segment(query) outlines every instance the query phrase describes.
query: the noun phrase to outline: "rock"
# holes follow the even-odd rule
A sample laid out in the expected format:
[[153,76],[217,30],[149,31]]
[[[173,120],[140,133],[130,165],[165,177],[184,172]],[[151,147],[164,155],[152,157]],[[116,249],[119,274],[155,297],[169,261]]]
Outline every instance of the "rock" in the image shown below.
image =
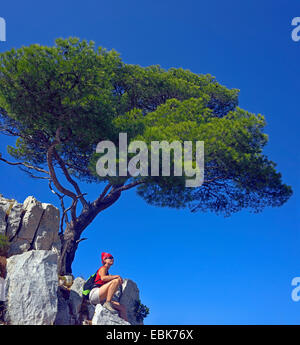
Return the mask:
[[57,208],[50,204],[42,203],[42,208],[43,210],[41,219],[35,235],[35,239],[33,245],[33,249],[38,250],[51,250],[53,244],[59,241],[58,235],[60,218],[58,208]]
[[66,287],[58,285],[57,261],[60,255],[61,243],[59,236],[60,215],[58,209],[50,204],[42,203],[31,196],[27,197],[23,204],[11,199],[6,199],[0,196],[0,234],[6,234],[10,242],[9,257],[7,264],[6,293],[6,321],[10,324],[22,325],[29,324],[46,324],[69,325],[82,324],[85,319],[89,320],[93,319],[93,324],[108,325],[131,324],[135,325],[144,323],[136,320],[135,305],[139,298],[139,291],[136,284],[129,279],[125,279],[122,285],[114,295],[112,299],[126,306],[129,323],[122,319],[117,315],[111,313],[100,305],[94,306],[88,301],[83,299],[82,291],[85,280],[79,276],[73,282],[73,277],[64,276],[69,282],[65,282]]
[[[94,325],[95,324],[107,325],[112,324],[124,324],[139,325],[143,325],[143,320],[138,321],[136,318],[135,307],[136,302],[140,300],[139,294],[139,290],[137,287],[136,283],[129,279],[123,279],[122,289],[121,286],[115,293],[112,299],[116,301],[125,306],[127,311],[128,323],[122,319],[117,315],[111,313],[106,309],[101,306],[103,308],[96,306],[95,314],[92,321]],[[121,322],[125,322],[127,323],[119,323]]]
[[15,200],[11,200],[0,197],[0,234],[6,234],[7,220],[6,222],[7,215],[7,211],[8,211],[11,204]]
[[5,280],[4,278],[0,276],[0,302],[4,302],[5,300]]
[[24,213],[23,206],[23,205],[15,201],[14,202],[9,212],[7,222],[7,226],[6,235],[8,236],[9,240],[11,240],[15,237],[20,226],[21,221]]
[[92,321],[92,325],[130,325],[130,323],[119,317],[118,314],[114,314],[112,313],[101,305],[102,304],[97,304],[96,306],[94,315]]
[[40,202],[32,196],[28,196],[25,200],[23,204],[24,211],[25,211],[22,222],[22,225],[18,235],[18,238],[28,241],[29,244],[31,244],[33,240],[35,234],[40,222],[42,215],[44,212],[44,210],[42,206],[42,203]]
[[80,313],[81,306],[83,301],[83,297],[82,292],[85,281],[83,278],[79,277],[74,280],[70,290],[69,301],[70,308],[71,312],[77,321],[79,321]]
[[87,304],[87,309],[88,313],[87,316],[89,320],[93,320],[92,319],[95,313],[95,309],[96,307],[90,303]]
[[51,250],[58,256],[58,260],[59,260],[61,252],[61,246],[62,248],[61,241],[58,237],[57,241],[52,244]]
[[21,254],[29,250],[53,250],[59,257],[61,249],[61,242],[58,234],[59,230],[60,216],[59,209],[48,203],[42,203],[34,198],[33,196],[28,196],[22,204],[13,199],[7,199],[0,196],[0,234],[5,234],[8,238],[10,242],[9,256]]
[[57,293],[58,303],[57,307],[57,311],[56,318],[54,324],[57,325],[70,325],[72,321],[70,311],[68,300],[64,294],[63,290],[59,287]]
[[126,307],[128,320],[129,320],[130,324],[135,325],[142,325],[144,321],[138,321],[136,320],[135,307],[135,303],[140,299],[139,294],[139,290],[136,283],[129,279],[124,279],[122,286],[122,291],[121,295],[119,299],[119,303],[124,305]]
[[15,325],[53,325],[56,318],[58,303],[57,292],[58,288],[57,269],[57,255],[51,251],[39,250],[33,250],[28,252],[10,257],[7,261],[6,296],[7,300],[7,313],[6,318],[9,323]]
[[16,255],[21,254],[28,251],[30,248],[30,243],[28,240],[24,239],[16,238],[15,240],[11,242],[9,250],[9,256],[13,256]]

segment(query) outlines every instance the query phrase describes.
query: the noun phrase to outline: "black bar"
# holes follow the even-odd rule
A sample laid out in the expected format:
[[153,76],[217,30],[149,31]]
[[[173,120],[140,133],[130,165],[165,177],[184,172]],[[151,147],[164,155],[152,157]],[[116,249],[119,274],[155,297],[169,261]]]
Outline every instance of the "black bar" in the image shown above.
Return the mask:
[[16,336],[26,337],[32,335],[36,331],[43,336],[43,341],[59,340],[59,343],[64,342],[68,339],[68,343],[74,339],[80,342],[84,340],[89,342],[105,344],[164,344],[198,344],[204,341],[217,342],[237,341],[242,344],[246,341],[258,342],[264,334],[269,338],[281,335],[290,338],[295,331],[296,340],[299,333],[300,325],[155,325],[119,326],[115,325],[95,326],[88,325],[82,326],[20,326],[14,325],[8,326],[2,325],[0,329],[0,340],[4,340],[7,335],[11,341]]

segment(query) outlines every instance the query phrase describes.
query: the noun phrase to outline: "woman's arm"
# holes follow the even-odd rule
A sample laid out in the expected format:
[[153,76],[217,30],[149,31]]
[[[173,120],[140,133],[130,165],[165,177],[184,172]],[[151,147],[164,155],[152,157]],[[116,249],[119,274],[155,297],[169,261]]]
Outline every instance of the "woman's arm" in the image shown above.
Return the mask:
[[102,281],[104,282],[108,282],[114,279],[116,279],[120,277],[119,275],[107,275],[107,271],[105,267],[101,267],[100,270],[99,274],[101,278]]

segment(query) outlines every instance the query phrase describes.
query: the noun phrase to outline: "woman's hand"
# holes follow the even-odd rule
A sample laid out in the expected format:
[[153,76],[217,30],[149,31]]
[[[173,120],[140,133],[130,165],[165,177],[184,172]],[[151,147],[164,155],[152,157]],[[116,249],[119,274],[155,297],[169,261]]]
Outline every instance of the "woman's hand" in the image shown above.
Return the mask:
[[115,275],[115,277],[114,275],[115,279],[120,279],[121,285],[123,283],[123,279],[119,276],[121,275]]

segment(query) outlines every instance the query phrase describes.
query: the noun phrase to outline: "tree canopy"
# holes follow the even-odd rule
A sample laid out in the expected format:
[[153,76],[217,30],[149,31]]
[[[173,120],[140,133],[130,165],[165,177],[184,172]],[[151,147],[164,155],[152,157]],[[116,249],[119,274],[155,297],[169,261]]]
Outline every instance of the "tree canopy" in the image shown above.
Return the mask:
[[17,159],[41,166],[46,165],[46,153],[55,136],[58,127],[62,127],[61,134],[64,139],[57,150],[72,174],[81,180],[96,182],[103,180],[95,174],[90,162],[95,162],[95,147],[100,140],[110,140],[118,144],[118,133],[122,131],[127,133],[129,140],[142,140],[148,143],[154,140],[205,141],[205,182],[203,186],[194,189],[184,188],[182,183],[176,183],[176,178],[170,179],[154,177],[145,179],[146,183],[138,187],[138,194],[151,204],[173,207],[191,207],[194,211],[207,209],[228,214],[246,207],[257,211],[266,206],[280,206],[291,196],[291,188],[281,182],[281,174],[275,171],[275,164],[261,152],[268,140],[263,131],[266,122],[261,114],[252,114],[238,107],[238,89],[231,90],[221,85],[210,75],[196,74],[180,68],[163,69],[159,66],[142,67],[123,63],[118,53],[101,48],[95,49],[94,43],[72,38],[68,39],[57,39],[54,47],[42,46],[35,44],[0,54],[0,99],[2,127],[7,133],[13,133],[19,137],[15,147],[9,147],[8,152]]
[[[220,214],[229,215],[244,208],[257,212],[268,206],[282,206],[292,194],[291,187],[283,183],[281,174],[276,171],[276,164],[262,152],[269,139],[263,131],[266,123],[263,115],[251,113],[238,107],[238,89],[229,89],[221,84],[210,74],[197,74],[181,68],[171,68],[167,70],[157,65],[145,67],[124,63],[116,50],[108,51],[101,47],[96,48],[94,43],[76,38],[63,39],[59,38],[52,47],[34,44],[0,53],[0,126],[2,133],[18,137],[15,146],[8,146],[8,153],[18,161],[19,166],[33,176],[32,169],[37,174],[48,174],[47,179],[54,184],[58,191],[72,198],[74,207],[78,199],[82,202],[85,212],[94,205],[94,214],[103,209],[104,195],[111,189],[110,196],[135,186],[138,195],[150,204],[162,207],[189,208],[193,211],[210,211]],[[100,141],[109,140],[118,145],[120,131],[128,134],[128,143],[140,139],[150,146],[150,141],[204,141],[204,182],[200,187],[186,188],[183,182],[184,177],[172,176],[133,176],[100,177],[95,170],[95,164],[98,157],[96,146]],[[86,201],[76,181],[108,184],[95,202]],[[60,184],[55,172],[57,167],[61,168],[73,188],[72,192]],[[73,213],[73,226],[78,220],[77,215]],[[86,217],[88,225],[94,217]],[[2,161],[9,162],[1,156]]]

